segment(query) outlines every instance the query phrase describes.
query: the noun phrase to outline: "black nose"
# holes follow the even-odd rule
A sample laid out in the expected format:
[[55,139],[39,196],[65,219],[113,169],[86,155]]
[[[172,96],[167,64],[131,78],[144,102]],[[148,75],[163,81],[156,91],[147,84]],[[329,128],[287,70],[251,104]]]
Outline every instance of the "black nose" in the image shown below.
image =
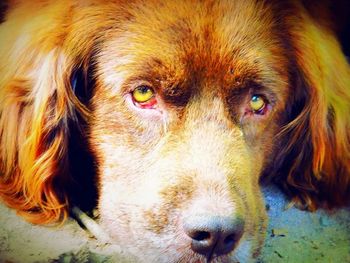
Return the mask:
[[208,258],[215,254],[217,256],[227,254],[231,252],[242,236],[244,228],[244,220],[238,217],[229,217],[213,216],[201,215],[187,218],[184,222],[184,232],[192,239],[191,243],[191,247],[194,252],[204,255]]

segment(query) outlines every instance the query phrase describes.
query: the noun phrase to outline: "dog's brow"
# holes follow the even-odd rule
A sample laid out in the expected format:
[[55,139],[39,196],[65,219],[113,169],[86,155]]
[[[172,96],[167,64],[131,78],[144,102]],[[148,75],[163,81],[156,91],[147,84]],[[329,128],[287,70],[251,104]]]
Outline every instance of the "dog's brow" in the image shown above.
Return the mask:
[[257,91],[261,90],[266,89],[265,85],[255,76],[250,76],[245,79],[236,81],[228,87],[229,90],[231,94],[237,94],[242,93],[246,91],[253,90]]
[[146,69],[155,70],[163,69],[161,70],[169,70],[169,66],[167,66],[165,62],[164,62],[160,59],[156,57],[152,57],[148,59],[143,63],[143,67]]

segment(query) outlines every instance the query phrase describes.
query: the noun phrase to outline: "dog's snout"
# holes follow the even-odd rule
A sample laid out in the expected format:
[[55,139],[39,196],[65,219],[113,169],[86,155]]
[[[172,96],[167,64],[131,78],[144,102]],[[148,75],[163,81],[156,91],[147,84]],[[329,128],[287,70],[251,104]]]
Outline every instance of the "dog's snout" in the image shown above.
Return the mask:
[[242,236],[244,228],[244,221],[238,217],[231,217],[213,216],[203,215],[201,216],[196,216],[187,218],[184,223],[184,231],[191,239],[191,247],[194,252],[210,257],[214,255],[218,256],[230,253],[235,247]]

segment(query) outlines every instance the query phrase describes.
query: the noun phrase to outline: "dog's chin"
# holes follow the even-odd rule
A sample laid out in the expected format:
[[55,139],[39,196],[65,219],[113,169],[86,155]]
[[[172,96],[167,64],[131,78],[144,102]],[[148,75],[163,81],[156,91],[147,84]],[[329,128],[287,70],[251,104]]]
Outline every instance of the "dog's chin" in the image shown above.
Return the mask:
[[257,252],[254,250],[254,246],[250,240],[242,239],[234,251],[229,254],[225,255],[218,255],[214,254],[205,256],[194,252],[191,249],[189,245],[183,246],[178,245],[180,244],[174,244],[163,247],[161,247],[165,244],[159,244],[159,248],[155,246],[151,248],[149,247],[145,249],[131,246],[124,247],[123,252],[124,255],[128,255],[135,260],[140,263],[144,262],[175,263],[239,263],[246,262],[248,263],[255,262],[253,255]]

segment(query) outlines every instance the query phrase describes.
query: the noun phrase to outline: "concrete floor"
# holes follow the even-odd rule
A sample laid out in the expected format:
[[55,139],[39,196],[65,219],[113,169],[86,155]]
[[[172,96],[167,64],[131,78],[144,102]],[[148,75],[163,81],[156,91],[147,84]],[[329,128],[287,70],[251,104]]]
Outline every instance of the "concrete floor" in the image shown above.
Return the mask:
[[[286,209],[288,203],[283,194],[273,187],[268,187],[264,192],[270,218],[266,242],[259,262],[269,263],[288,262],[335,262],[343,263],[350,262],[350,209],[344,209],[338,210],[331,214],[321,211],[314,213],[305,212],[294,208]],[[64,263],[79,262],[134,262],[131,258],[126,259],[118,246],[107,247],[98,243],[73,220],[68,221],[65,225],[59,228],[50,228],[31,225],[16,216],[12,210],[0,205],[0,262],[30,263],[35,262],[60,262]]]
[[294,263],[312,263],[316,262],[335,263],[350,263],[350,209],[341,209],[331,213],[320,210],[315,213],[304,211],[294,208],[286,209],[288,202],[283,194],[276,188],[271,187],[264,190],[266,203],[269,207],[268,213],[269,217],[269,226],[265,246],[263,250],[261,261],[267,263],[271,262],[276,263],[280,262],[287,263],[287,262]]

